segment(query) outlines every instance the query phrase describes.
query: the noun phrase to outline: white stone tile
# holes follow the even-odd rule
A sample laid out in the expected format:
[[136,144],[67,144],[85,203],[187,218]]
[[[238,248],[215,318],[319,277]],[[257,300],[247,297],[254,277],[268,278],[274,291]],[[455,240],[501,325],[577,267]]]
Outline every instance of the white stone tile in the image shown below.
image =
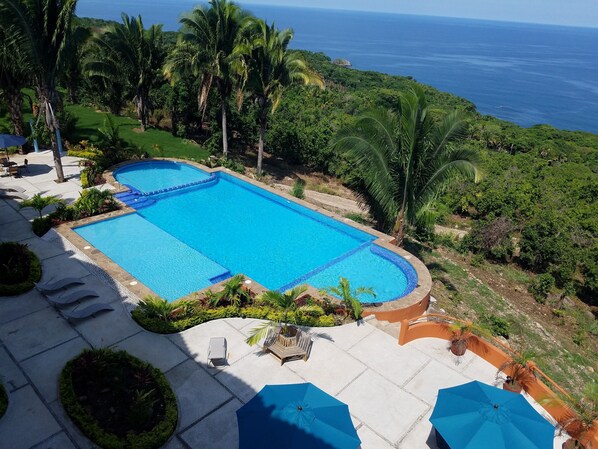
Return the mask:
[[361,441],[360,449],[394,449],[394,447],[368,427],[363,424],[357,431],[359,437]]
[[0,347],[0,381],[8,391],[12,391],[27,384],[27,380],[18,366],[13,361],[8,352],[4,348]]
[[115,344],[114,348],[128,351],[132,355],[145,361],[164,372],[166,372],[186,360],[187,356],[182,351],[166,338],[158,334],[154,334],[146,331],[143,331]]
[[427,365],[410,381],[403,388],[422,400],[431,405],[435,404],[439,389],[448,388],[470,382],[471,380],[459,372],[447,368],[441,364],[433,360]]
[[238,428],[236,418],[236,411],[243,405],[238,401],[234,399],[215,412],[190,428],[180,436],[191,448],[230,449],[239,447],[239,441]]

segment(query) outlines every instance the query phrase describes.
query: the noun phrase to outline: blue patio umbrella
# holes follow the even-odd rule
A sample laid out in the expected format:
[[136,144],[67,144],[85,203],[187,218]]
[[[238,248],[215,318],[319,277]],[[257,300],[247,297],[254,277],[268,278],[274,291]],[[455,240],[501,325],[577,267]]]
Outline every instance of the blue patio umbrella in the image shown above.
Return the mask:
[[27,139],[21,136],[5,134],[0,134],[0,148],[6,148],[14,146],[20,146],[26,143]]
[[239,434],[239,449],[300,449],[308,448],[317,449],[356,449],[361,443],[352,423],[347,405],[324,392],[310,383],[301,384],[275,385],[267,385],[254,397],[237,411]]
[[523,395],[506,391],[475,381],[463,385],[439,390],[438,398],[430,421],[449,447],[453,449],[552,449],[555,428],[530,405]]

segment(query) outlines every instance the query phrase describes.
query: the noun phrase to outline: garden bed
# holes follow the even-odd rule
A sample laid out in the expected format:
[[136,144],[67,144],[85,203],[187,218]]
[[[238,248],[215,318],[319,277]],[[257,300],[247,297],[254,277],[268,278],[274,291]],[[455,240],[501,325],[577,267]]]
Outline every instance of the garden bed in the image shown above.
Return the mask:
[[0,386],[0,419],[3,417],[8,407],[8,396],[4,387],[1,383]]
[[37,256],[27,248],[27,245],[14,242],[0,243],[0,296],[13,296],[22,294],[32,289],[41,277],[41,265]]
[[112,449],[123,448],[148,449],[161,447],[170,437],[174,431],[178,418],[176,398],[164,375],[157,369],[123,351],[116,351],[105,349],[84,351],[65,365],[60,378],[60,399],[67,413],[84,434],[100,447]]

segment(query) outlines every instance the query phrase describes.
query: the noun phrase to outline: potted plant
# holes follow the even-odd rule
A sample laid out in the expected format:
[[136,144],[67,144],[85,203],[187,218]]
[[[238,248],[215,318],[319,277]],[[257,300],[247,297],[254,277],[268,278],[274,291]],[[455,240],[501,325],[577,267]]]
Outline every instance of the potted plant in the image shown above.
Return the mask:
[[450,345],[450,349],[453,354],[457,356],[460,356],[464,355],[468,347],[478,341],[478,336],[484,335],[486,332],[480,327],[470,322],[457,322],[448,326],[451,332]]
[[590,449],[593,447],[587,444],[590,437],[590,432],[595,431],[598,424],[598,382],[594,381],[590,381],[584,386],[583,396],[579,397],[565,396],[560,398],[570,409],[559,422],[561,432],[565,431],[571,436],[562,446],[563,449]]
[[499,373],[503,372],[507,374],[506,380],[503,384],[503,389],[517,393],[521,393],[523,389],[528,389],[529,385],[536,381],[535,364],[531,361],[532,353],[523,353],[519,354],[516,354],[511,358],[504,362],[498,369]]

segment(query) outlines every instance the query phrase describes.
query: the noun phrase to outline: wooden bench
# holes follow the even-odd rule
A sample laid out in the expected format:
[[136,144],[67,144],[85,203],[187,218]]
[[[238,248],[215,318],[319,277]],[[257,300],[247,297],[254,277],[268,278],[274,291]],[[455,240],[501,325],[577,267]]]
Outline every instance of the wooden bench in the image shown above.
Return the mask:
[[280,333],[280,328],[270,330],[264,342],[263,349],[265,352],[269,352],[281,361],[281,366],[287,360],[297,358],[301,358],[306,362],[311,349],[312,340],[310,335],[299,330],[293,339],[292,344],[283,344],[278,337]]

